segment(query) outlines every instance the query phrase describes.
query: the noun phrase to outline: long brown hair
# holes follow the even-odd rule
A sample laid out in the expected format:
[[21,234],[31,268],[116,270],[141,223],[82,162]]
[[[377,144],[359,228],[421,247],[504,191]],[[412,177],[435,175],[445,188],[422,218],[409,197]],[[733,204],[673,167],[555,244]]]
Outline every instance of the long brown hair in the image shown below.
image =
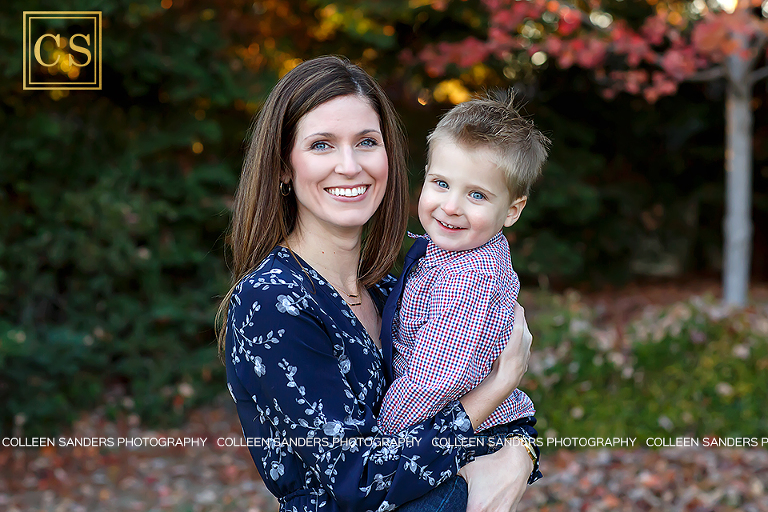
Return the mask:
[[232,286],[219,305],[216,320],[217,335],[220,353],[224,350],[227,314],[230,300],[237,283],[257,267],[264,258],[294,230],[297,218],[297,207],[294,193],[283,197],[279,190],[281,176],[291,175],[290,154],[294,144],[297,126],[302,117],[323,103],[341,96],[356,95],[366,99],[379,116],[388,161],[389,171],[386,190],[381,204],[364,229],[358,278],[364,286],[370,286],[384,277],[396,260],[406,228],[408,199],[405,140],[398,116],[383,90],[364,70],[341,57],[324,56],[301,63],[282,78],[270,93],[262,109],[255,117],[249,132],[250,138],[239,184],[235,194],[230,229],[225,241],[232,251]]

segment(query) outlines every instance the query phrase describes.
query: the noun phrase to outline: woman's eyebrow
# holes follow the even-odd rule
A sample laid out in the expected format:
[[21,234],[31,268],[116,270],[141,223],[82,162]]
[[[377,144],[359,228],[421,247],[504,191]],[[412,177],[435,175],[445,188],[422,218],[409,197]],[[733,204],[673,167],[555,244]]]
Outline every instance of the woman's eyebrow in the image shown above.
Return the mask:
[[317,132],[308,135],[303,139],[305,140],[314,137],[333,138],[333,134],[326,132]]
[[[326,132],[318,132],[307,135],[303,140],[305,140],[314,137],[333,138],[336,136],[332,133]],[[365,135],[371,133],[375,133],[381,135],[381,131],[374,129],[365,129],[354,135],[359,136]]]

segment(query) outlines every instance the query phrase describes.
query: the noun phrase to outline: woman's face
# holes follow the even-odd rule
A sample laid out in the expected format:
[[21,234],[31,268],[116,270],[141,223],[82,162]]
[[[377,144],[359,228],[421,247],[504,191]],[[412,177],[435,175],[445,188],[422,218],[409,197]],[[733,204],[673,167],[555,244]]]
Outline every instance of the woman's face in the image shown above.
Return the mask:
[[333,231],[359,229],[371,218],[381,203],[386,189],[388,173],[388,161],[378,115],[366,99],[355,95],[348,95],[335,98],[320,105],[305,115],[298,123],[294,147],[289,155],[293,174],[291,178],[298,205],[298,225],[304,230],[313,232],[318,229]]

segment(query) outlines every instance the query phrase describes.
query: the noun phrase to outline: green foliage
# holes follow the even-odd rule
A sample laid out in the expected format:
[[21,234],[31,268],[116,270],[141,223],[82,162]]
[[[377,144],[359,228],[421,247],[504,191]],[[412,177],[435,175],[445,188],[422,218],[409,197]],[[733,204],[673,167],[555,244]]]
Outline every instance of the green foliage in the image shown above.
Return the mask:
[[[102,394],[101,381],[103,369],[109,365],[106,353],[94,353],[89,346],[92,342],[64,328],[53,329],[48,332],[44,344],[37,339],[28,339],[25,332],[0,327],[0,368],[3,374],[4,386],[11,385],[14,392],[9,393],[3,388],[2,399],[7,410],[15,413],[14,420],[20,429],[26,422],[33,425],[41,420],[52,419],[62,424],[76,420],[76,410],[95,405]],[[40,433],[41,429],[31,428]]]
[[[21,11],[29,7],[23,2],[12,2],[0,24],[0,39],[12,50],[0,56],[7,78],[1,85],[0,148],[4,156],[0,178],[0,237],[3,249],[0,256],[0,402],[0,430],[6,431],[23,418],[25,434],[46,433],[75,417],[77,410],[99,402],[104,389],[115,388],[134,398],[130,410],[151,422],[177,420],[186,408],[211,397],[214,386],[220,392],[224,374],[217,358],[212,329],[217,297],[227,291],[227,273],[222,261],[221,236],[227,224],[227,202],[237,180],[240,155],[235,149],[249,123],[242,99],[258,96],[276,76],[237,67],[228,54],[237,41],[221,36],[225,28],[194,7],[164,11],[158,2],[101,1],[104,18],[104,91],[74,91],[63,97],[51,91],[21,91]],[[55,5],[56,10],[83,9],[79,2]]]
[[768,384],[763,376],[768,364],[768,311],[765,307],[734,313],[716,305],[712,299],[697,299],[662,309],[652,308],[620,333],[615,326],[600,328],[593,324],[594,313],[574,293],[564,296],[539,296],[536,306],[529,306],[532,331],[537,333],[534,352],[526,379],[521,386],[536,403],[540,431],[559,437],[675,437],[679,436],[764,437],[768,435],[768,424],[762,411],[768,398]]

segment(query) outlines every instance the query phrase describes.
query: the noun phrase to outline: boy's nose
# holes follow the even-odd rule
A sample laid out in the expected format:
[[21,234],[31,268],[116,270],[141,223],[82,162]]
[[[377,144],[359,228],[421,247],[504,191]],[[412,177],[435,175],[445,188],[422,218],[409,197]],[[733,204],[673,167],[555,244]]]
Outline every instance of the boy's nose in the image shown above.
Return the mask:
[[449,215],[459,215],[461,212],[460,206],[458,201],[456,198],[450,197],[443,203],[442,208],[445,213]]

